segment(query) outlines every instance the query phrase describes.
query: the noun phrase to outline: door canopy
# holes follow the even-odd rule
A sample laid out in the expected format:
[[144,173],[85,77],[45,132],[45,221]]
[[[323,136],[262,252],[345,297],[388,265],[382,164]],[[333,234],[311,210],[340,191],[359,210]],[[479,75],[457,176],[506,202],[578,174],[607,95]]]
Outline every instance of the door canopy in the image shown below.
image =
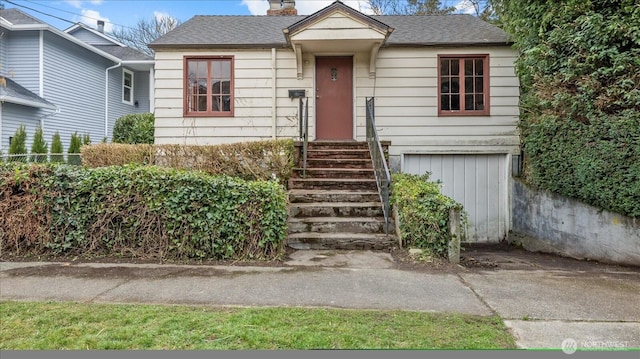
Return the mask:
[[288,43],[294,50],[296,54],[298,79],[302,79],[302,52],[325,53],[337,54],[342,53],[368,52],[370,56],[370,67],[369,71],[370,77],[375,77],[375,63],[379,49],[385,42],[394,29],[385,24],[366,15],[340,2],[336,1],[327,7],[307,17],[283,30]]

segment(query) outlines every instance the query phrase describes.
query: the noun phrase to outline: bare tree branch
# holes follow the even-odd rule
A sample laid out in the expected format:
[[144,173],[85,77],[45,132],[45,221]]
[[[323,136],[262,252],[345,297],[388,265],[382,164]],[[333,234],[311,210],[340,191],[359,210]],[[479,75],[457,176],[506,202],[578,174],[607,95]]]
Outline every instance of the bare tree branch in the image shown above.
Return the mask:
[[154,52],[147,45],[175,28],[181,24],[181,21],[175,18],[168,16],[161,17],[155,17],[148,19],[141,19],[134,28],[126,28],[114,29],[111,34],[115,39],[130,47],[138,50],[151,56],[154,56]]
[[447,14],[452,13],[457,9],[453,6],[447,7],[443,7],[440,0],[368,0],[368,5],[376,15],[417,15],[440,14]]

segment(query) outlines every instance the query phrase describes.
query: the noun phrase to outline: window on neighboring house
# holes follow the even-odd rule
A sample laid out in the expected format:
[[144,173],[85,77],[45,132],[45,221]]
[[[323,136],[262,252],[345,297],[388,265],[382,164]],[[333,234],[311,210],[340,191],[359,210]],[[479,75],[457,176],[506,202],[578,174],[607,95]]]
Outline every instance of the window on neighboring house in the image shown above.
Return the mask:
[[439,106],[438,111],[439,115],[489,115],[489,78],[488,55],[448,56],[442,55],[438,57],[438,84]]
[[122,102],[130,105],[133,105],[133,101],[134,79],[134,74],[131,70],[123,69],[123,79],[122,96]]
[[233,116],[234,105],[233,88],[233,57],[227,57],[203,58],[185,58],[185,95],[184,114],[191,116]]

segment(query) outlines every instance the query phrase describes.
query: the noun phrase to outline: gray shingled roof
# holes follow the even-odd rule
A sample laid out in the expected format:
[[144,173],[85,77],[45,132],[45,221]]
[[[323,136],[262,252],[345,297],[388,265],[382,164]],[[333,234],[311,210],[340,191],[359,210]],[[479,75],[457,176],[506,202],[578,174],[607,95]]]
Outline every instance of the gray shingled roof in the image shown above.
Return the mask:
[[[150,44],[151,48],[172,47],[241,47],[288,46],[282,30],[305,18],[307,16],[196,16]],[[455,15],[406,15],[372,16],[370,17],[396,29],[387,40],[387,46],[454,45],[497,44],[509,44],[509,37],[504,31],[470,15],[457,14]]]
[[0,10],[0,16],[14,25],[40,24],[47,24],[17,9],[12,8],[8,9]]
[[40,105],[37,107],[55,108],[55,105],[48,101],[40,97],[34,93],[20,85],[11,79],[5,76],[6,86],[0,86],[0,98],[9,102],[13,102],[17,100],[20,102],[23,101]]
[[448,44],[457,45],[480,44],[509,44],[509,35],[497,27],[470,15],[464,14],[456,14],[454,15],[405,15],[371,16],[373,18],[386,24],[395,29],[387,41],[388,46],[401,45],[443,45]]
[[116,57],[124,61],[153,61],[153,58],[137,50],[132,48],[115,45],[92,45],[96,48]]

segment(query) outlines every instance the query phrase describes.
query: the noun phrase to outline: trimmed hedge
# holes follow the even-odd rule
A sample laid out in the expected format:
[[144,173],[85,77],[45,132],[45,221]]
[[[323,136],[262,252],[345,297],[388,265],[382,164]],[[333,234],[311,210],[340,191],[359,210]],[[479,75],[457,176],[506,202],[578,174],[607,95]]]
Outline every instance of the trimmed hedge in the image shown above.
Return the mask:
[[525,150],[527,154],[527,180],[534,185],[567,196],[580,199],[595,206],[632,217],[640,217],[640,116],[621,116],[617,119],[593,120],[588,124],[572,121],[562,120],[553,116],[546,116],[542,121],[528,126],[526,130]]
[[275,177],[284,182],[290,178],[294,164],[294,141],[290,139],[258,141],[206,146],[190,145],[156,145],[138,144],[134,145],[116,144],[100,144],[82,147],[81,152],[83,164],[89,167],[97,167],[128,164],[152,164],[179,169],[199,170],[214,175],[222,174],[247,180],[268,180]]
[[0,166],[0,216],[3,220],[0,229],[0,247],[3,253],[28,254],[50,254],[65,253],[79,255],[117,254],[130,257],[158,258],[271,259],[281,255],[286,237],[287,197],[285,189],[275,181],[262,181],[250,182],[226,176],[210,176],[201,172],[177,170],[152,166],[117,166],[92,169],[62,165],[42,165],[6,164]]
[[[450,239],[449,228],[449,213],[451,209],[463,210],[463,205],[440,193],[441,183],[429,181],[429,173],[422,176],[403,173],[396,173],[392,175],[391,200],[392,205],[397,209],[398,217],[402,239],[406,246],[427,250],[436,255],[442,256],[446,255]],[[466,216],[463,211],[463,223],[466,222]],[[463,239],[465,234],[463,224]]]

